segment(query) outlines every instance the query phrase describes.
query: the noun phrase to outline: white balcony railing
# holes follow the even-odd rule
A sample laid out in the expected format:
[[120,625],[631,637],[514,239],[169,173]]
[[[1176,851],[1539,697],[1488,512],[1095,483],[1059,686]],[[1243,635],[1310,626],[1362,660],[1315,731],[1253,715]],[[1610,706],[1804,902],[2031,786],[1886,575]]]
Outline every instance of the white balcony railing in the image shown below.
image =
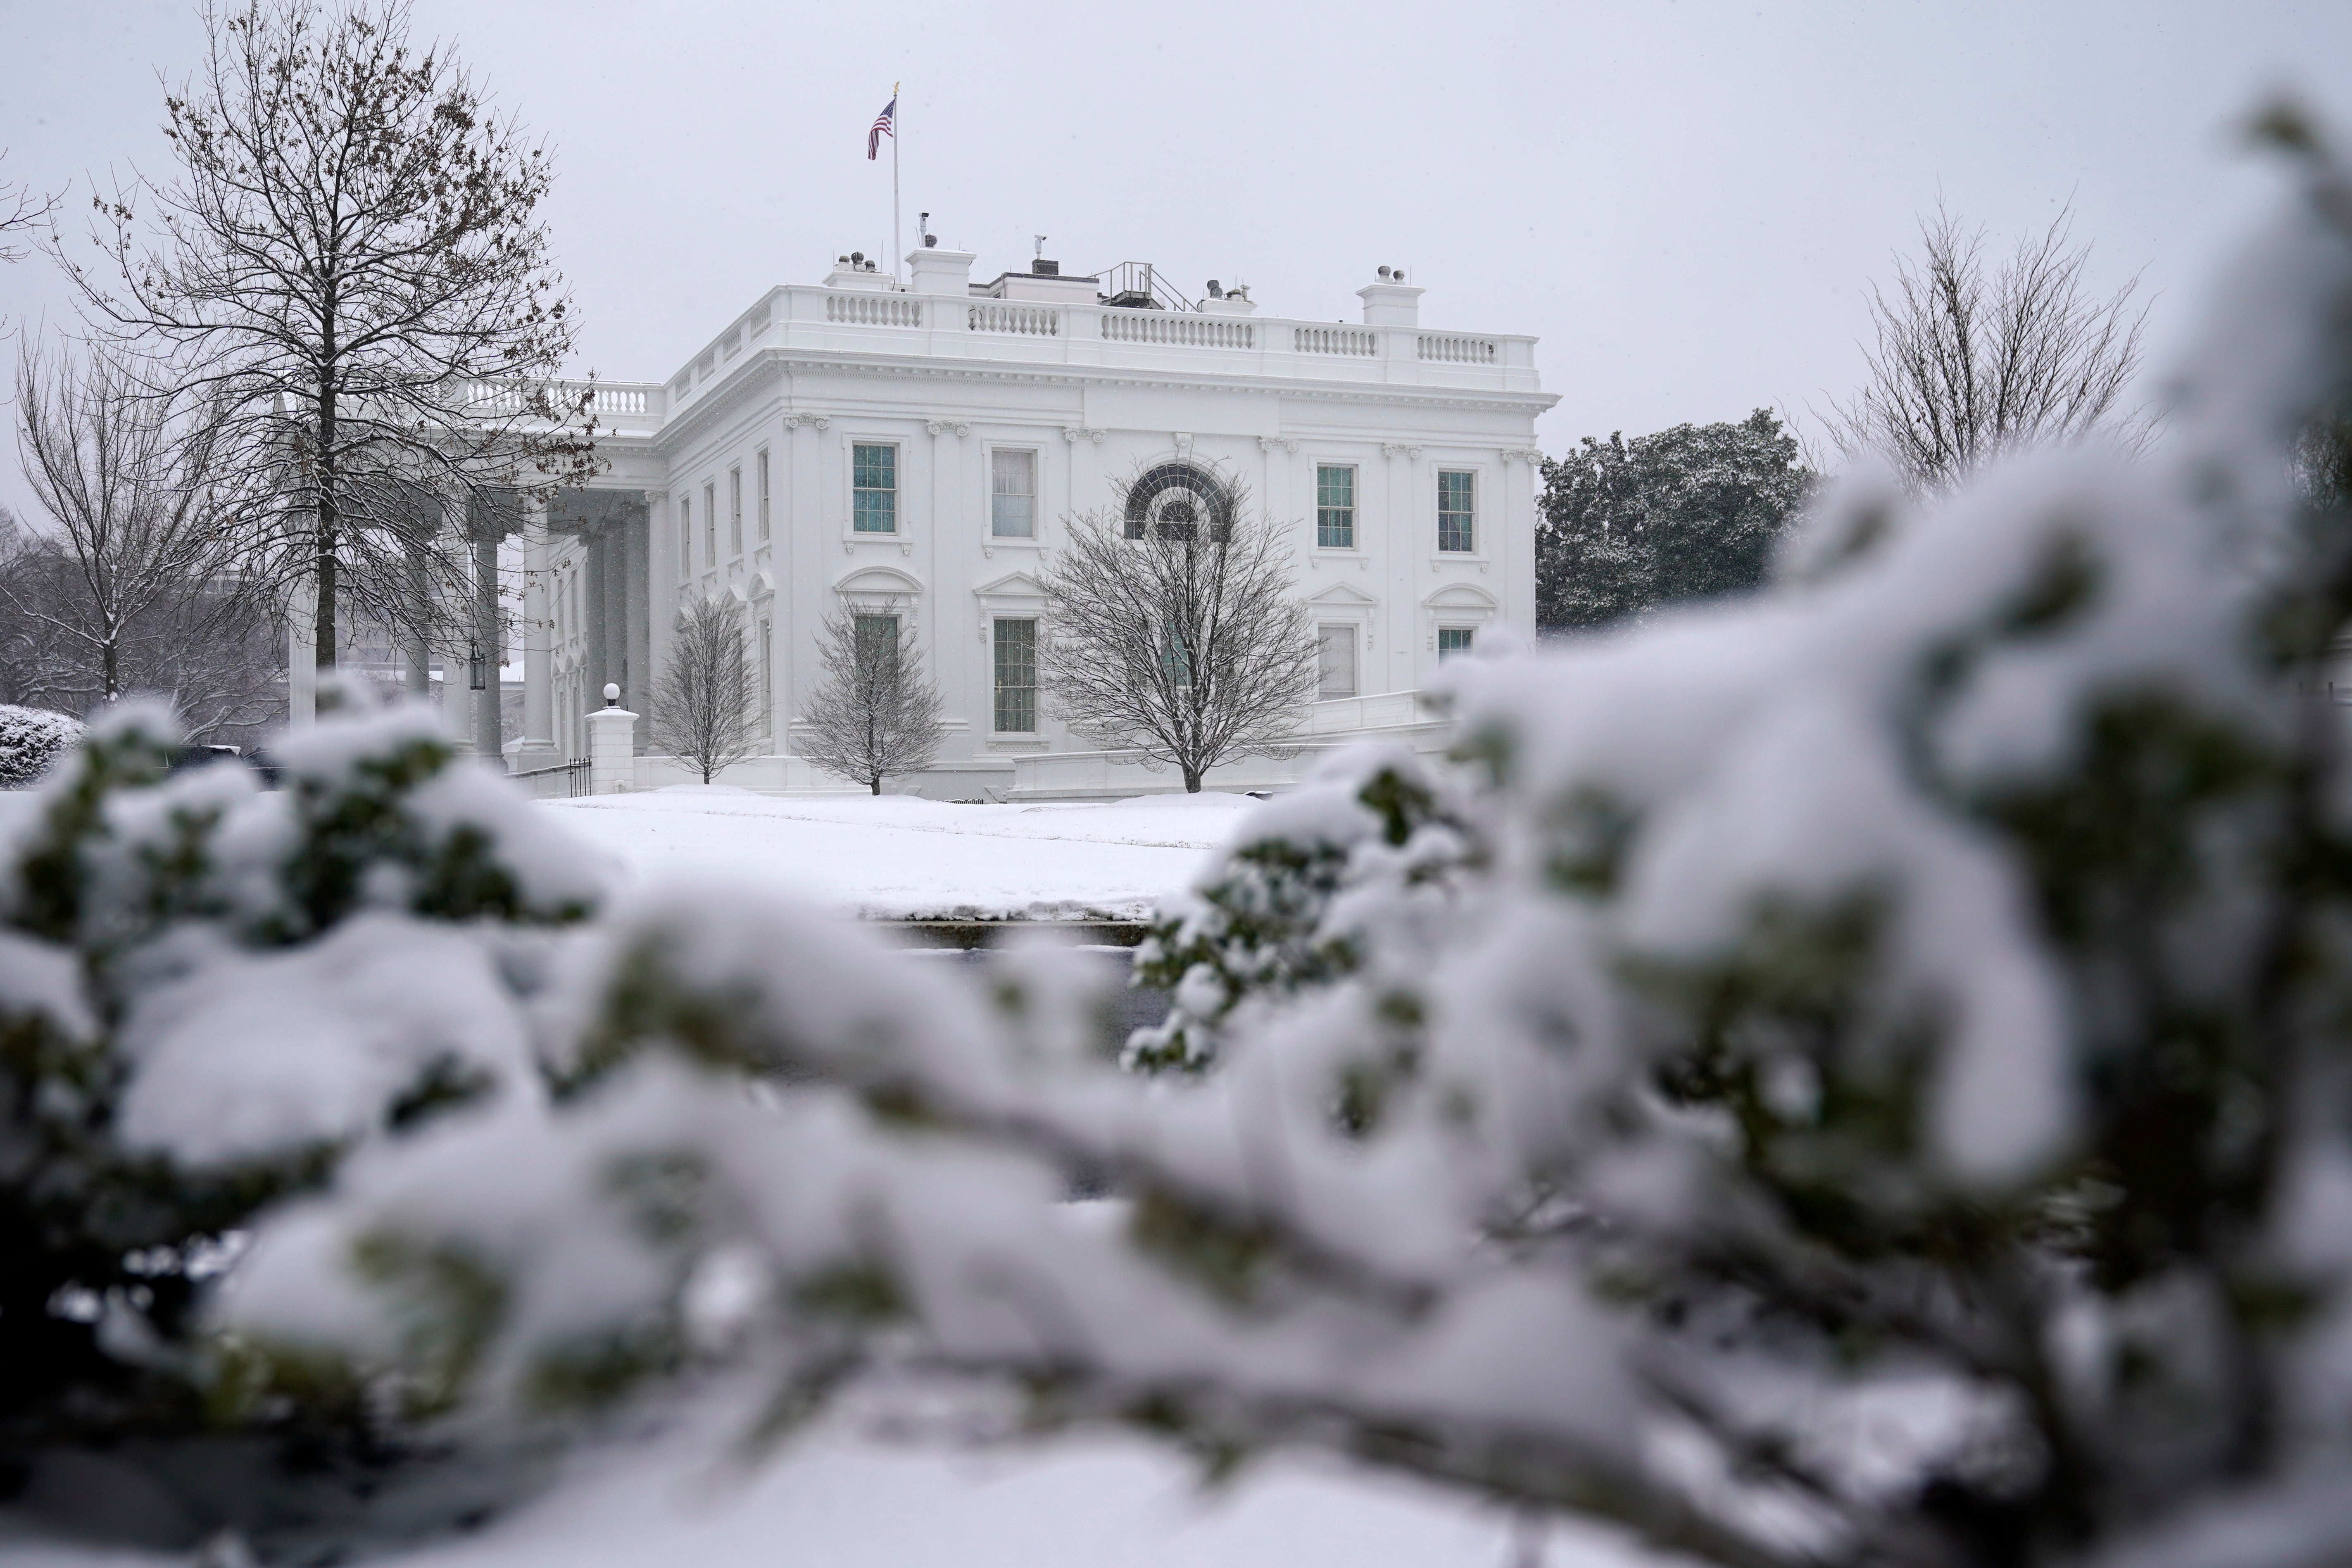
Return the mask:
[[1499,344],[1493,339],[1465,336],[1423,334],[1416,338],[1417,358],[1422,361],[1449,363],[1490,364],[1498,362]]
[[1107,341],[1248,350],[1255,348],[1255,325],[1244,320],[1151,310],[1109,309],[1101,316],[1101,335]]
[[[545,384],[550,397],[560,408],[576,408],[583,394],[588,394],[587,411],[593,417],[657,417],[660,413],[658,389],[639,385],[619,385],[583,381],[556,381]],[[523,411],[531,393],[530,384],[515,382],[483,382],[471,384],[467,408],[487,413],[516,413]]]
[[1084,299],[1024,300],[788,285],[774,288],[717,334],[667,386],[648,386],[598,403],[599,417],[666,421],[690,408],[757,350],[853,354],[1182,371],[1196,356],[1214,355],[1218,371],[1321,383],[1351,381],[1510,393],[1539,392],[1532,338],[1510,334],[1475,334],[1118,307]]
[[1369,329],[1342,327],[1303,327],[1294,328],[1294,350],[1299,353],[1373,357],[1380,353],[1380,335]]
[[898,295],[855,293],[828,293],[825,298],[827,321],[863,325],[919,328],[922,324],[922,306],[918,299]]
[[1045,337],[1058,336],[1060,331],[1060,313],[1051,308],[988,302],[972,304],[969,308],[968,328],[969,331]]

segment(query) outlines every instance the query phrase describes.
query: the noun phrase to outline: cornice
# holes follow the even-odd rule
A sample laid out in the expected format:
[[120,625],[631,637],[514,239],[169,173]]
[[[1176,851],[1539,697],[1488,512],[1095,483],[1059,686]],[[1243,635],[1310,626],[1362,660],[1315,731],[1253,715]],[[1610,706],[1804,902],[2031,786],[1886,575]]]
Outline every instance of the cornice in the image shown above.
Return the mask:
[[1017,365],[1001,361],[976,361],[834,352],[771,347],[754,350],[720,382],[688,409],[673,417],[649,439],[666,455],[692,442],[771,382],[798,371],[846,371],[877,377],[929,378],[950,382],[1077,387],[1139,387],[1276,394],[1325,402],[1452,409],[1507,410],[1539,415],[1559,402],[1560,394],[1456,388],[1403,387],[1368,382],[1329,382],[1283,377],[1221,375],[1176,371],[1146,373],[1117,367]]

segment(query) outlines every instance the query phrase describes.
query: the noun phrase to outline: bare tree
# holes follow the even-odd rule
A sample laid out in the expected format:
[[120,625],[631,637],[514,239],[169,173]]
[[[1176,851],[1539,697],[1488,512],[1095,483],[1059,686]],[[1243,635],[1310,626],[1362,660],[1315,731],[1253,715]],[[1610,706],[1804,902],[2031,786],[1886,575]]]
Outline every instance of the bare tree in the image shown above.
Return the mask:
[[1080,733],[1108,747],[1140,751],[1149,765],[1176,767],[1188,792],[1198,792],[1209,769],[1227,760],[1284,752],[1314,687],[1316,654],[1304,607],[1294,601],[1280,532],[1266,517],[1251,517],[1238,483],[1189,465],[1166,465],[1122,483],[1113,509],[1071,518],[1068,541],[1045,576],[1049,623],[1040,664],[1056,714]]
[[866,784],[879,796],[885,777],[922,770],[933,761],[944,733],[937,686],[924,672],[910,620],[894,604],[882,610],[838,613],[826,621],[820,631],[820,657],[824,674],[802,719],[806,731],[795,740],[799,752],[820,768]]
[[238,612],[242,597],[230,587],[236,562],[236,540],[221,524],[215,476],[219,422],[205,417],[173,419],[164,403],[141,396],[139,373],[100,348],[81,361],[50,355],[33,343],[21,351],[16,382],[18,454],[29,486],[50,521],[71,581],[59,585],[47,572],[6,585],[12,609],[54,632],[89,672],[96,701],[111,702],[127,689],[126,655],[133,640],[172,622],[185,633],[183,643],[200,643],[218,622]]
[[[454,527],[486,493],[577,482],[593,468],[586,416],[593,389],[560,400],[550,383],[574,341],[571,312],[539,213],[553,175],[549,153],[495,110],[446,46],[412,50],[406,0],[373,0],[329,11],[316,0],[247,0],[234,9],[205,8],[211,45],[203,68],[165,102],[178,175],[165,185],[137,182],[98,202],[93,237],[108,265],[88,269],[59,250],[99,329],[153,347],[163,369],[148,388],[157,397],[191,397],[231,411],[218,435],[226,460],[256,479],[265,502],[247,517],[258,563],[280,590],[311,589],[318,663],[333,665],[345,608],[423,640],[433,603],[467,601],[467,527]],[[420,559],[449,593],[415,591]]]
[[1864,387],[1851,401],[1832,406],[1831,435],[1848,456],[1872,454],[1892,464],[1908,486],[1922,494],[1945,491],[2006,451],[2081,438],[2103,429],[2128,442],[2145,434],[2145,420],[2116,407],[2140,361],[2147,307],[2137,303],[2137,277],[2103,298],[2090,293],[2084,279],[2091,246],[2074,245],[2068,208],[1996,270],[1987,262],[1984,229],[1969,230],[1940,206],[1932,220],[1921,220],[1922,257],[1895,257],[1895,296],[1873,286],[1871,306],[1874,332]]
[[[49,218],[56,205],[56,196],[38,193],[20,182],[0,180],[0,264],[12,264],[23,259],[28,252],[28,243],[40,225]],[[0,329],[7,326],[7,318],[0,315]],[[7,150],[0,148],[0,160],[5,160]]]
[[681,612],[667,663],[653,690],[649,733],[656,745],[695,767],[707,785],[730,765],[756,753],[759,733],[744,650],[744,617],[740,604],[730,597],[700,601]]

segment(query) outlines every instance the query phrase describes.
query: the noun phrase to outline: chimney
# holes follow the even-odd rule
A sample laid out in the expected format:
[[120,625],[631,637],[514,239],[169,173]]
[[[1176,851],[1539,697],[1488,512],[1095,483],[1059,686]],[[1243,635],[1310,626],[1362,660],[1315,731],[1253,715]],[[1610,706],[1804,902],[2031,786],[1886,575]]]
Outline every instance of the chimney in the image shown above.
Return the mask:
[[1367,325],[1381,326],[1414,327],[1418,325],[1418,299],[1423,291],[1419,287],[1406,287],[1403,271],[1380,267],[1380,280],[1359,290],[1359,297],[1364,301],[1363,320]]
[[964,297],[968,292],[974,254],[929,246],[910,252],[906,259],[910,267],[910,291],[919,294]]

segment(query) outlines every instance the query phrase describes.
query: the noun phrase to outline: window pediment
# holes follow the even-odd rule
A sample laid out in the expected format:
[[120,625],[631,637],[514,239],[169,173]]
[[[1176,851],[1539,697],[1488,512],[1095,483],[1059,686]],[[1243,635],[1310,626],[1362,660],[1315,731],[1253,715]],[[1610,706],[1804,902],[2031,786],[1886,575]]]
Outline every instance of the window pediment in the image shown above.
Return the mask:
[[1321,610],[1368,609],[1378,605],[1378,598],[1340,581],[1332,585],[1311,596],[1307,601],[1309,605]]
[[922,583],[911,574],[888,567],[874,565],[864,567],[845,574],[834,583],[834,591],[844,596],[904,596],[922,593]]
[[1444,586],[1429,594],[1423,601],[1424,607],[1433,610],[1447,610],[1492,613],[1499,608],[1499,603],[1492,594],[1472,584],[1457,582]]

